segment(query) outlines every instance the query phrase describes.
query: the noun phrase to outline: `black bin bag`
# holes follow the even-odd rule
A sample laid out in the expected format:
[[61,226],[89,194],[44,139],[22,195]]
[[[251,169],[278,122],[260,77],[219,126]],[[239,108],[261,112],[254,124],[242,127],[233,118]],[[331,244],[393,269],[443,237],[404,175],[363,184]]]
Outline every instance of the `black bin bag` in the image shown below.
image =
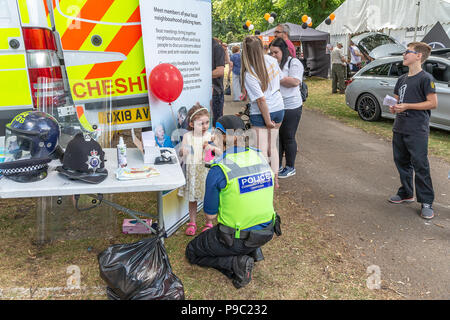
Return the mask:
[[184,300],[184,290],[182,282],[173,272],[163,243],[160,237],[153,237],[129,244],[122,244],[112,245],[98,255],[98,259],[101,278],[107,283],[107,295],[109,299],[114,300]]

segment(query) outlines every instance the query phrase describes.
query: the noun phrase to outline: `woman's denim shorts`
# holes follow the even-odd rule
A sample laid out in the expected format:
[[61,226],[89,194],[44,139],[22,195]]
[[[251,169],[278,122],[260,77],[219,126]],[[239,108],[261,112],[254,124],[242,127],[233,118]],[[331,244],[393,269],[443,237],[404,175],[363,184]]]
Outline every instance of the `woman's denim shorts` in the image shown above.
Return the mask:
[[[260,114],[253,114],[255,115],[250,115],[250,122],[252,126],[261,127],[265,127],[266,125],[263,116]],[[281,123],[283,120],[285,111],[283,110],[278,111],[270,113],[271,120],[275,122],[276,123]]]

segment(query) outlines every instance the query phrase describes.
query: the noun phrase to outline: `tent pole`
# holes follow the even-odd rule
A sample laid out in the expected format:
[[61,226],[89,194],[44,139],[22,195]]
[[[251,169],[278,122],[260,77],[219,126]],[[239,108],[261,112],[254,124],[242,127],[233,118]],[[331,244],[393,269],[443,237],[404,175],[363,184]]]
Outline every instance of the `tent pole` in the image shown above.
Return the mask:
[[420,10],[420,1],[418,1],[416,5],[417,5],[416,13],[416,17],[414,33],[414,40],[413,40],[415,43],[416,39],[418,26]]

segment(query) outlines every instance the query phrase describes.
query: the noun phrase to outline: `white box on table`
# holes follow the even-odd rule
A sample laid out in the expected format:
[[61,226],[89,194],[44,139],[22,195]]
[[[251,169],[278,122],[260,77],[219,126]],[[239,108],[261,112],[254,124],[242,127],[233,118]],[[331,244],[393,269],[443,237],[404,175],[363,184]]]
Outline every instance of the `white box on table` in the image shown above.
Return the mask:
[[134,132],[134,129],[132,129],[132,138],[135,145],[140,150],[143,155],[144,159],[144,163],[149,164],[155,164],[155,158],[161,156],[161,153],[159,148],[156,144],[155,136],[153,131],[146,131],[142,132],[142,141],[137,138]]

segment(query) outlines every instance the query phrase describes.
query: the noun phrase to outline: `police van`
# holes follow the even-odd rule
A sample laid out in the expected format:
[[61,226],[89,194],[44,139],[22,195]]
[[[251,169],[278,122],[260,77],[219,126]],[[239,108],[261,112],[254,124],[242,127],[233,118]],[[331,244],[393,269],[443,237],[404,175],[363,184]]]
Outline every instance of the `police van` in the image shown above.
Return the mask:
[[139,7],[139,0],[0,0],[0,130],[4,130],[4,125],[20,112],[27,110],[49,108],[61,119],[75,117],[83,129],[91,131],[104,124],[113,125],[115,130],[150,126],[150,116]]

